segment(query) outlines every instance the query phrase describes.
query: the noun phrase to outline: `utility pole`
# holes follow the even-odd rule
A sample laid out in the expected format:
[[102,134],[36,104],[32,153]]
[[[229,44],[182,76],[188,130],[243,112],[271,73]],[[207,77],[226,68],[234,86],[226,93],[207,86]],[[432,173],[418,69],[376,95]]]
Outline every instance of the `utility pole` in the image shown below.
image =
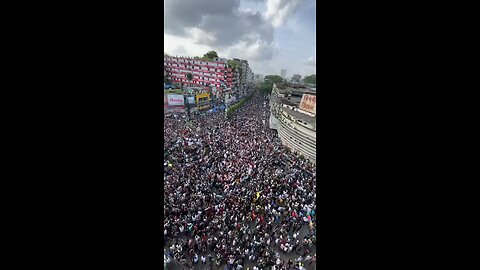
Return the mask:
[[191,119],[190,114],[190,108],[189,104],[190,105],[188,101],[188,97],[189,96],[185,95],[183,84],[184,83],[181,83],[181,87],[182,93],[184,96],[184,101],[186,101],[187,107],[188,119]]
[[187,98],[187,107],[188,119],[190,119],[190,102],[188,102],[188,96],[186,96]]

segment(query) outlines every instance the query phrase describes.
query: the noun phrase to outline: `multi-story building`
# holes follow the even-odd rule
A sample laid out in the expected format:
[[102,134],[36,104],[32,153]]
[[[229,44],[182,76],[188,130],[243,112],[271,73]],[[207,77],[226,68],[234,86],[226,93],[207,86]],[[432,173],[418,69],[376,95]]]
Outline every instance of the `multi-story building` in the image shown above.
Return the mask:
[[254,75],[253,71],[249,68],[249,72],[247,78],[247,83],[253,83],[254,81]]
[[247,60],[242,60],[237,58],[233,58],[231,62],[233,69],[233,92],[239,97],[245,96],[248,90],[252,88],[254,75],[251,69]]
[[[227,60],[222,58],[217,58],[213,61],[209,61],[188,57],[172,57],[164,54],[164,67],[167,77],[174,83],[178,83],[191,84],[195,86],[214,86],[218,88],[233,87],[233,74],[232,69],[227,67]],[[188,72],[192,74],[192,82],[187,77]]]
[[286,69],[282,69],[281,72],[281,76],[284,80],[286,77]]
[[296,153],[302,155],[313,163],[316,164],[316,91],[305,86],[283,83],[281,84],[274,84],[270,100],[271,111],[270,120],[270,128],[277,130],[279,137],[284,145]]

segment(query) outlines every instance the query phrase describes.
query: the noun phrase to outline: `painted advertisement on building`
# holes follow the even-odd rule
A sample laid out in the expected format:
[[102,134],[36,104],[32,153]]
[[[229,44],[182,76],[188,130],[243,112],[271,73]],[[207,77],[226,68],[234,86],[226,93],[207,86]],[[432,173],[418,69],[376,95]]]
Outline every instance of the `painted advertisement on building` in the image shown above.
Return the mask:
[[299,109],[315,114],[316,114],[316,97],[315,95],[303,94],[302,98]]
[[168,105],[171,106],[184,106],[184,96],[182,95],[168,94],[167,97],[168,101]]

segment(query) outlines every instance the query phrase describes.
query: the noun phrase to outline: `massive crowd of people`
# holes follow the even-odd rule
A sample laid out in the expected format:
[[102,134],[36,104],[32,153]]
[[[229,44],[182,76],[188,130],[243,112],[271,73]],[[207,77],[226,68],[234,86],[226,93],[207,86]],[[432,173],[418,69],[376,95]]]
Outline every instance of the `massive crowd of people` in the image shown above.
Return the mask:
[[275,131],[269,128],[269,106],[267,98],[255,92],[254,96],[229,119],[222,113],[193,116],[189,119],[180,117],[165,119],[164,132],[165,145],[164,214],[165,256],[172,268],[181,269],[227,269],[231,270],[250,269],[313,269],[316,258],[316,172],[314,166],[287,150],[281,143]]

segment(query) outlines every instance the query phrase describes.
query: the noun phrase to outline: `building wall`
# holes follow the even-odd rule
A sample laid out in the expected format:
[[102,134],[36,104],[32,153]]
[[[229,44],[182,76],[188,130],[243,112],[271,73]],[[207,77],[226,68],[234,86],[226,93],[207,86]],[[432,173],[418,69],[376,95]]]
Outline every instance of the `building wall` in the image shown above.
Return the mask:
[[270,102],[271,107],[270,124],[270,129],[276,129],[283,145],[284,145],[293,151],[301,154],[315,164],[316,162],[316,127],[302,123],[303,121],[287,114],[286,112],[282,110],[282,104],[278,103],[277,100],[278,94],[274,85]]
[[[208,61],[185,57],[176,57],[164,56],[164,67],[167,74],[170,78],[172,82],[183,83],[189,83],[208,86],[212,84],[220,88],[223,83],[226,87],[231,87],[233,84],[233,78],[232,70],[227,67],[226,61],[223,59],[216,59],[217,61]],[[191,82],[187,80],[186,74],[192,73],[193,77]]]

